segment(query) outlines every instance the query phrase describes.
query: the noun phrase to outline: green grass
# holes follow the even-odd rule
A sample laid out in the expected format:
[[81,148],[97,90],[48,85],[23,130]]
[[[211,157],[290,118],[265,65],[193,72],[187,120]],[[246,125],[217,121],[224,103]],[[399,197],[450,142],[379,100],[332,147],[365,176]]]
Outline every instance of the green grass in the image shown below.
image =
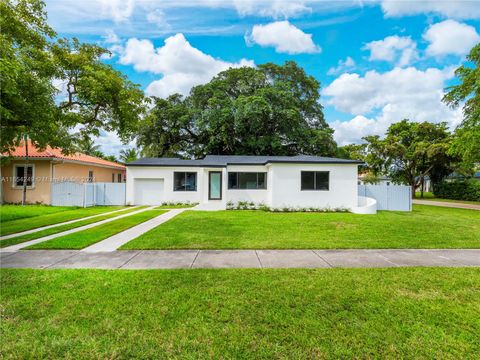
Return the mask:
[[145,208],[145,206],[140,206],[142,207],[137,207],[123,210],[123,211],[97,216],[97,217],[85,220],[80,220],[76,222],[69,224],[61,225],[32,233],[27,234],[3,240],[0,240],[0,248],[3,248],[31,240],[36,239],[50,235],[55,234],[72,229],[118,216]]
[[252,249],[367,248],[480,248],[480,212],[472,210],[445,208],[417,205],[412,212],[398,212],[382,211],[375,215],[359,215],[348,213],[275,213],[259,211],[187,211],[124,245],[120,249]]
[[0,358],[129,359],[133,358],[222,359],[374,359],[478,359],[480,348],[478,337],[480,333],[480,270],[465,268],[401,268],[397,269],[367,269],[187,270],[113,271],[91,270],[1,270],[1,287]]
[[136,214],[104,224],[93,227],[89,229],[70,234],[32,245],[25,249],[81,249],[100,241],[141,223],[166,212],[161,210],[147,210],[140,213]]
[[96,207],[82,208],[75,208],[72,210],[67,210],[55,213],[47,213],[43,215],[39,215],[34,217],[25,218],[9,221],[6,223],[2,223],[0,227],[0,234],[2,236],[24,231],[63,222],[82,218],[120,209],[125,206],[94,206]]
[[77,207],[59,207],[43,205],[25,205],[27,206],[5,204],[7,205],[0,205],[0,225],[10,221],[25,218],[29,218],[44,215],[56,213],[65,211],[77,209]]
[[416,192],[415,195],[415,199],[418,200],[427,200],[443,202],[463,203],[466,204],[473,204],[480,205],[480,201],[474,201],[458,200],[448,199],[436,198],[433,193],[429,192],[424,192],[424,197],[422,198],[420,192]]

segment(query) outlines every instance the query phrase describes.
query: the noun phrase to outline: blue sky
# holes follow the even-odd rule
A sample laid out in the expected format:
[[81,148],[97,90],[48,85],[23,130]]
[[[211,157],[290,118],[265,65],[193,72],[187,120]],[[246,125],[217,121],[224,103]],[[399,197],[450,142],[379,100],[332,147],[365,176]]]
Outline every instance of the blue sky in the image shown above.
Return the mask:
[[[455,82],[453,71],[463,62],[469,49],[480,41],[480,1],[404,1],[380,0],[372,1],[222,0],[175,1],[131,0],[46,0],[50,23],[62,37],[77,37],[83,41],[98,43],[111,49],[113,56],[105,60],[140,85],[149,95],[164,96],[177,91],[186,95],[192,86],[206,82],[218,72],[232,66],[252,66],[267,62],[282,63],[287,60],[294,60],[322,84],[321,102],[324,107],[327,121],[335,130],[335,138],[340,145],[357,142],[365,135],[383,133],[389,124],[407,118],[416,121],[447,122],[453,129],[461,120],[461,110],[449,109],[440,102],[444,88]],[[107,154],[117,154],[123,146],[114,134],[106,133],[96,140]]]

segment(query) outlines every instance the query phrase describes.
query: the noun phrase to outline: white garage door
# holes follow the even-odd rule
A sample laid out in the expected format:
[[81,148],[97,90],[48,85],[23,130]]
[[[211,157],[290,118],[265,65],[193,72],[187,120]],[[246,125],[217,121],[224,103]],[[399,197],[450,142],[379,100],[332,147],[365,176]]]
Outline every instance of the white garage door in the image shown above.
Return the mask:
[[134,184],[135,201],[135,205],[158,205],[163,202],[164,186],[164,179],[135,179]]

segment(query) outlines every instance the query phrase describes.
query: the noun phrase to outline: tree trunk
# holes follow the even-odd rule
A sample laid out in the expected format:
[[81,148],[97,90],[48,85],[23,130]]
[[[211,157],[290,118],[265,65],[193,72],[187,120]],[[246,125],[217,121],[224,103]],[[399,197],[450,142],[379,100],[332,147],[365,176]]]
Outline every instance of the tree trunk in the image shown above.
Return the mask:
[[421,181],[421,198],[425,197],[424,196],[424,190],[425,178],[426,177],[422,176]]
[[26,193],[27,188],[28,168],[28,159],[29,161],[28,154],[28,138],[26,134],[24,137],[26,155],[24,168],[23,185],[23,190],[22,205],[26,205]]

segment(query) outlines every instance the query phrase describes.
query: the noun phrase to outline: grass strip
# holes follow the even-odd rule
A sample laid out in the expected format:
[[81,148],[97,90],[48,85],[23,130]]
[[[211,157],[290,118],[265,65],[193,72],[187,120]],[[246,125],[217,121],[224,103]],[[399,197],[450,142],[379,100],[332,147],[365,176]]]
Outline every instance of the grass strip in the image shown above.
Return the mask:
[[62,225],[28,234],[23,235],[3,240],[0,240],[0,248],[2,248],[14,245],[28,241],[40,238],[65,231],[80,227],[86,225],[104,220],[118,216],[145,208],[145,206],[137,207],[113,213],[98,216],[94,218],[84,220],[80,220],[76,222],[69,224]]
[[395,248],[480,248],[480,212],[471,210],[438,207],[423,205],[415,205],[412,212],[381,211],[374,215],[360,215],[348,213],[275,213],[260,211],[186,211],[167,222],[143,234],[139,237],[123,245],[120,249],[301,249]]
[[387,269],[306,269],[136,270],[33,270],[1,269],[1,298],[2,308],[0,358],[68,358],[101,359],[105,358],[182,359],[214,358],[241,359],[478,359],[480,326],[478,317],[480,306],[480,271],[470,268],[391,268]]
[[26,249],[81,249],[121,232],[166,212],[162,210],[147,210],[136,214],[135,214],[116,220],[81,231],[56,238],[27,247]]
[[2,236],[37,228],[54,224],[82,218],[117,210],[124,208],[124,206],[94,206],[96,207],[80,208],[72,210],[63,211],[61,212],[33,217],[14,220],[1,225],[0,230],[0,235]]
[[23,205],[2,204],[0,207],[0,224],[19,219],[26,218],[56,213],[64,211],[73,210],[78,209],[78,207],[63,207],[59,206],[37,205],[29,205],[21,206]]

